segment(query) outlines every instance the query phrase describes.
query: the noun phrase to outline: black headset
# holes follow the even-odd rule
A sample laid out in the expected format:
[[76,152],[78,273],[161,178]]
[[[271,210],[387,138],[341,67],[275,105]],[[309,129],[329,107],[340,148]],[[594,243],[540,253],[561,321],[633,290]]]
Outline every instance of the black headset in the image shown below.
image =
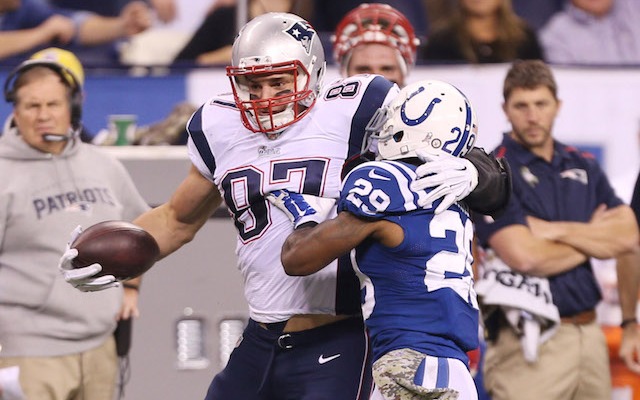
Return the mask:
[[49,68],[58,74],[62,79],[65,84],[71,88],[71,124],[74,130],[78,129],[81,125],[82,111],[82,88],[80,84],[72,71],[58,63],[46,60],[27,60],[22,63],[12,71],[10,72],[5,81],[4,88],[4,96],[6,101],[12,103],[16,103],[16,90],[15,85],[21,74],[34,67],[41,66]]

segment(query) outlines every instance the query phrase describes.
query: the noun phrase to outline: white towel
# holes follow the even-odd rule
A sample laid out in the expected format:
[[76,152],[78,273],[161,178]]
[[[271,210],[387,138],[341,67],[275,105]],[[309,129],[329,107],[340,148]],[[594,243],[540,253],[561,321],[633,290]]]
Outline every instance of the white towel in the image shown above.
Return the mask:
[[525,275],[511,269],[492,251],[488,250],[483,265],[482,279],[476,282],[475,289],[483,305],[488,309],[497,307],[503,310],[507,320],[521,337],[521,343],[525,359],[530,362],[536,362],[538,347],[552,336],[558,328],[560,317],[557,307],[553,303],[548,279],[544,278]]
[[0,388],[2,388],[2,393],[0,393],[0,400],[25,400],[24,394],[20,385],[19,380],[19,366],[12,366],[10,367],[0,368]]

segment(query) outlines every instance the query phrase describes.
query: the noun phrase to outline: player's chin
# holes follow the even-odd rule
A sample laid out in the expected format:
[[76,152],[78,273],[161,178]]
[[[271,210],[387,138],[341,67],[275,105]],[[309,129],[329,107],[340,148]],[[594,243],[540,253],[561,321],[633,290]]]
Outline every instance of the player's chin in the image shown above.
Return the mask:
[[276,115],[286,110],[286,106],[278,106],[277,107],[273,107],[269,110],[270,109],[259,110],[257,114],[261,117],[267,117],[270,115]]

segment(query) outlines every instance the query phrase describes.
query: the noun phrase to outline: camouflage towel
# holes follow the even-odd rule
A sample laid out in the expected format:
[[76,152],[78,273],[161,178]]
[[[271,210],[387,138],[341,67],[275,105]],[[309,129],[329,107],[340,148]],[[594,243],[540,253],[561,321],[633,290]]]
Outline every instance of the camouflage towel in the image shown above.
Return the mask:
[[374,363],[373,368],[373,376],[375,383],[386,400],[454,400],[458,399],[458,392],[452,389],[444,388],[427,388],[414,384],[415,373],[419,366],[426,356],[423,354],[413,350],[406,348],[392,351],[386,354]]

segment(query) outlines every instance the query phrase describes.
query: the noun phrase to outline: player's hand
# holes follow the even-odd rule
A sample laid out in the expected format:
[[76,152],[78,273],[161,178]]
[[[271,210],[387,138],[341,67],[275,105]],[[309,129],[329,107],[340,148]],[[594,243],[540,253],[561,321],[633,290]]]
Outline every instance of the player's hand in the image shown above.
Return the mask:
[[97,291],[119,286],[120,284],[113,275],[107,275],[99,277],[93,277],[102,270],[102,266],[97,263],[81,268],[74,268],[72,264],[73,259],[78,255],[77,249],[71,247],[72,244],[82,231],[81,227],[77,226],[71,234],[71,238],[67,244],[65,251],[59,261],[58,267],[66,282],[67,282],[79,290],[86,292]]
[[446,210],[450,205],[463,199],[471,193],[478,183],[478,172],[474,165],[466,159],[449,155],[445,153],[438,155],[430,154],[423,150],[419,149],[416,152],[419,158],[426,162],[416,168],[416,173],[418,177],[411,185],[411,189],[416,192],[429,188],[433,189],[417,204],[422,207],[434,203],[437,199],[442,198],[442,202],[438,206],[435,211],[436,214]]
[[270,202],[285,213],[293,223],[294,229],[305,223],[312,222],[319,223],[325,220],[335,205],[335,199],[331,198],[326,198],[309,195],[289,192],[286,188],[269,193],[266,197]]

